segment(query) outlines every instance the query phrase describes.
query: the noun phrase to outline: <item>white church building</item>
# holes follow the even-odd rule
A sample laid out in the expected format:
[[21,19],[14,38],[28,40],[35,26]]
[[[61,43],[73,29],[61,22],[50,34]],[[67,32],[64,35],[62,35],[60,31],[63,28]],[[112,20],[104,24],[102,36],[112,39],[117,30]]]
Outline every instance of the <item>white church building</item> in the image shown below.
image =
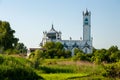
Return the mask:
[[55,30],[53,24],[52,25],[52,29],[51,27],[50,31],[46,32],[48,31],[43,32],[43,36],[41,44],[41,46],[44,46],[46,42],[52,42],[50,41],[54,42],[58,42],[62,43],[64,47],[66,50],[70,50],[72,53],[73,56],[74,54],[74,49],[77,48],[81,49],[84,53],[92,53],[92,48],[93,48],[92,44],[91,29],[91,12],[86,9],[85,13],[83,10],[83,39],[79,40],[72,40],[71,38],[68,40],[64,40],[61,38],[61,34],[62,34],[59,30],[59,32]]

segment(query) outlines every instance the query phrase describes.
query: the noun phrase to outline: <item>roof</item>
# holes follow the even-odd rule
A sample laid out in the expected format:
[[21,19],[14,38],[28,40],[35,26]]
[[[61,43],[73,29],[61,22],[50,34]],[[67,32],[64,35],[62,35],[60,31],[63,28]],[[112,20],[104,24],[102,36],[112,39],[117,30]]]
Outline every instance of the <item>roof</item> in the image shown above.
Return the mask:
[[89,13],[87,9],[85,15],[88,15]]
[[52,23],[52,27],[48,33],[49,34],[58,33],[54,28]]
[[86,13],[85,11],[84,15],[89,15],[89,12],[86,8]]

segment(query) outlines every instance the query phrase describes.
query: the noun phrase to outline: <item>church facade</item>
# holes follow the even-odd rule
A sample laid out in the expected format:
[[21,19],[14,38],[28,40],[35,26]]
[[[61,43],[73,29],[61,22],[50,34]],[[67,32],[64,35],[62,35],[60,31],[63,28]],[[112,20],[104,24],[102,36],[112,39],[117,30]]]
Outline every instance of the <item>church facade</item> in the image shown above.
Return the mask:
[[56,31],[54,28],[53,23],[52,25],[52,29],[51,27],[50,31],[46,32],[48,31],[43,32],[43,36],[41,44],[41,46],[44,46],[46,42],[52,42],[50,41],[54,42],[58,42],[62,43],[64,47],[66,50],[69,50],[73,53],[70,55],[74,55],[74,49],[77,48],[81,49],[84,53],[92,53],[92,48],[93,48],[92,44],[91,29],[91,12],[87,10],[84,12],[83,10],[83,39],[77,40],[72,40],[71,38],[68,40],[62,40],[61,35],[62,33],[60,31]]

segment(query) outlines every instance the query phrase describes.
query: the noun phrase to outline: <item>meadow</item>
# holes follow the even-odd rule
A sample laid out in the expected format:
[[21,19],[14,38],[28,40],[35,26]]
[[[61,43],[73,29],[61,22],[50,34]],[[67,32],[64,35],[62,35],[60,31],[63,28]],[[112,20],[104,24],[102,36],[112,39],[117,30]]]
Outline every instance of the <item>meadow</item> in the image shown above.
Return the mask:
[[[38,68],[34,68],[34,65],[29,59],[17,56],[4,55],[0,55],[0,80],[116,80],[114,79],[119,80],[119,78],[111,77],[106,77],[102,75],[105,70],[103,64],[95,64],[91,62],[83,61],[74,61],[69,58],[67,59],[44,59],[40,61],[40,64]],[[110,64],[106,64],[104,65],[108,65]]]
[[[105,78],[102,74],[103,71],[104,73],[104,68],[102,64],[99,64],[99,65],[85,61],[74,61],[70,59],[46,59],[42,61],[40,66],[39,67],[36,72],[46,80],[114,80],[114,78],[106,77]],[[119,80],[117,77],[116,80],[118,79]]]

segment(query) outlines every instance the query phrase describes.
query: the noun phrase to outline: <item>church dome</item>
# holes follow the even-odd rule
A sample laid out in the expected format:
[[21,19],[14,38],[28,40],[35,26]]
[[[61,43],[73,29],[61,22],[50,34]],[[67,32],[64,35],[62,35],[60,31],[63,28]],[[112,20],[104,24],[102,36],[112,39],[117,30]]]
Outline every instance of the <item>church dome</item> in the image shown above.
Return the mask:
[[47,34],[47,37],[52,40],[56,39],[59,34],[58,31],[55,30],[53,26],[53,25],[52,23],[52,28],[50,30]]
[[48,33],[49,34],[54,34],[58,33],[54,28],[52,23],[52,27]]

